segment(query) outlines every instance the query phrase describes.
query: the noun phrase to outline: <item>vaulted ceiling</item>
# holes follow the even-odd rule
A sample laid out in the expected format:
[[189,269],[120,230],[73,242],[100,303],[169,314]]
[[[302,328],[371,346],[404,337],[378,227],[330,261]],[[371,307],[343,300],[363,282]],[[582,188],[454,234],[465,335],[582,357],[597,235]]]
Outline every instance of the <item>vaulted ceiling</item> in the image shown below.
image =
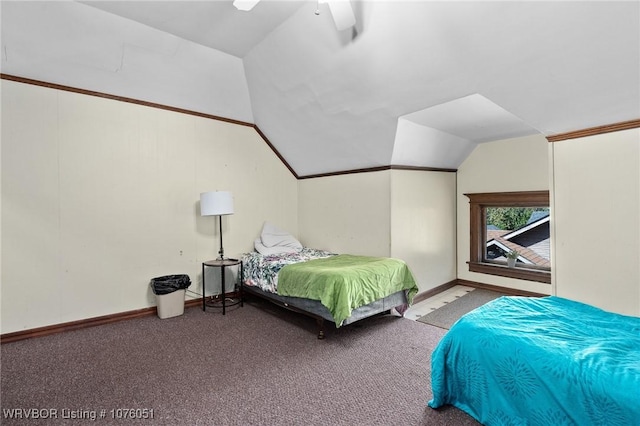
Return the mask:
[[636,1],[526,1],[350,1],[357,24],[339,32],[327,4],[315,1],[261,1],[250,11],[237,11],[230,1],[145,1],[21,2],[2,1],[2,73],[159,103],[256,124],[299,176],[390,165],[456,168],[478,143],[533,134],[550,135],[640,118],[640,3]]

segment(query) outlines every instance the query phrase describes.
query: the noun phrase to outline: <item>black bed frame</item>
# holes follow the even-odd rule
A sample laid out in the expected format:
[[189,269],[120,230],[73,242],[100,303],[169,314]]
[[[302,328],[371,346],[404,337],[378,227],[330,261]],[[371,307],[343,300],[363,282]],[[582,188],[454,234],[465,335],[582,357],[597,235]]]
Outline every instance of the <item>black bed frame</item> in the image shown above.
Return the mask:
[[[274,293],[264,291],[260,288],[255,286],[245,285],[241,281],[241,295],[250,294],[266,300],[276,305],[294,312],[300,313],[307,316],[315,319],[318,329],[317,339],[324,339],[325,335],[325,321],[335,323],[329,310],[319,301],[308,299],[295,297],[281,296]],[[393,307],[407,304],[406,294],[405,291],[400,291],[389,296],[353,310],[351,316],[344,321],[342,325],[347,325],[362,319],[381,314],[388,314]]]

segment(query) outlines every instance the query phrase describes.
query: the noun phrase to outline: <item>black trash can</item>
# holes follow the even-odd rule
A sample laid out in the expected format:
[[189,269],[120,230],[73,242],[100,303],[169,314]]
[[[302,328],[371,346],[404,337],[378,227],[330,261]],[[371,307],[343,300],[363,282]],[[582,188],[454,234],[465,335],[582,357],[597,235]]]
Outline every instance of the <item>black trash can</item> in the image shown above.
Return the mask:
[[170,275],[153,278],[150,283],[153,292],[156,296],[157,308],[157,314],[162,319],[178,316],[184,314],[185,290],[190,286],[191,282],[188,275],[183,274],[181,275]]

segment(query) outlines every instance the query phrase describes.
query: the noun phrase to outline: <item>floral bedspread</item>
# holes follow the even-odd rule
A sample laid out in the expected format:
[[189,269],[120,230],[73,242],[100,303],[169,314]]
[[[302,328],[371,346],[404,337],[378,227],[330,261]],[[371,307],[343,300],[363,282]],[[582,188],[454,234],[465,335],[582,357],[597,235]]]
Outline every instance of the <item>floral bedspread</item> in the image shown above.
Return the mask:
[[243,275],[242,279],[244,285],[256,286],[267,292],[277,293],[278,272],[285,266],[294,263],[304,262],[306,261],[333,256],[336,254],[327,251],[304,247],[301,251],[294,253],[280,253],[266,256],[257,252],[245,253],[242,258],[243,266]]

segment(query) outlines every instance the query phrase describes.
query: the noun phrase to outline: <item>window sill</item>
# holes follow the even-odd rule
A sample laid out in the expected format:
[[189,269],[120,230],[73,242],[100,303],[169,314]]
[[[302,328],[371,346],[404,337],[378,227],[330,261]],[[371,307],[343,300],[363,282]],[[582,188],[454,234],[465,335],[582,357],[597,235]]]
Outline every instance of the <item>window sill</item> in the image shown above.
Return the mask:
[[500,276],[523,280],[540,282],[550,284],[551,282],[551,273],[548,271],[543,271],[517,267],[513,268],[510,268],[506,266],[475,262],[467,262],[469,266],[469,271],[474,272]]

